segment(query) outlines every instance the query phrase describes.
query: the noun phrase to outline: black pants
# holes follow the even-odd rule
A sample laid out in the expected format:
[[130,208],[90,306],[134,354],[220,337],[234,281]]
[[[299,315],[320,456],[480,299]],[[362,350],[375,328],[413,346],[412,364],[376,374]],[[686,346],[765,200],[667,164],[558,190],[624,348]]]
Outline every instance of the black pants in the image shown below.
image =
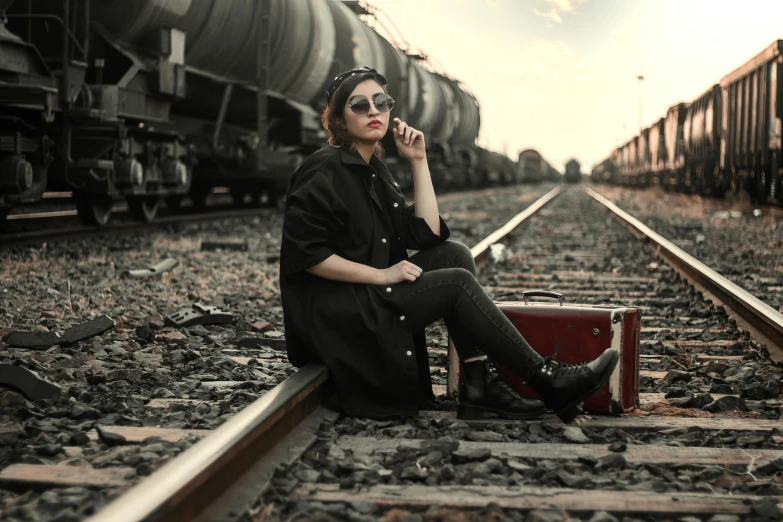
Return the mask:
[[402,302],[402,312],[415,331],[443,318],[461,361],[485,354],[508,368],[516,374],[524,377],[543,360],[531,347],[485,292],[477,280],[475,264],[470,250],[463,243],[446,241],[435,247],[421,251],[412,256],[409,261],[422,269],[422,275],[413,283],[400,283],[396,286],[397,296]]

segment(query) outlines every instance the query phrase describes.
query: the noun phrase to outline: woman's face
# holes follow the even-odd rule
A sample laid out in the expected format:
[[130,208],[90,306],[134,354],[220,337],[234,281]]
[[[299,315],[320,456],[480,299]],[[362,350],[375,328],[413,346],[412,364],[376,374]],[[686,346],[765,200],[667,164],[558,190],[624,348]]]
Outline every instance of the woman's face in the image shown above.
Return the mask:
[[[380,113],[375,106],[373,100],[375,95],[381,93],[385,92],[381,86],[373,80],[365,80],[356,86],[356,87],[349,96],[343,112],[346,123],[346,129],[356,141],[369,142],[376,142],[382,139],[388,130],[390,112]],[[358,115],[353,112],[350,106],[354,97],[361,95],[371,101],[368,113]]]

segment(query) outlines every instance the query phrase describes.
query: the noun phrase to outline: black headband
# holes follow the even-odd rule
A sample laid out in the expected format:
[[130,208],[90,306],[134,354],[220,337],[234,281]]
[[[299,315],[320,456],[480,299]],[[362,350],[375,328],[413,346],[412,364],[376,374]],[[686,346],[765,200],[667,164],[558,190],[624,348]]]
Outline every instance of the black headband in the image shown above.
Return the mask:
[[382,86],[386,86],[387,82],[384,76],[379,73],[374,69],[367,67],[361,67],[347,71],[334,78],[326,94],[327,105],[337,90],[338,90],[345,80],[353,76],[360,75],[367,76],[367,79],[372,79],[378,81]]

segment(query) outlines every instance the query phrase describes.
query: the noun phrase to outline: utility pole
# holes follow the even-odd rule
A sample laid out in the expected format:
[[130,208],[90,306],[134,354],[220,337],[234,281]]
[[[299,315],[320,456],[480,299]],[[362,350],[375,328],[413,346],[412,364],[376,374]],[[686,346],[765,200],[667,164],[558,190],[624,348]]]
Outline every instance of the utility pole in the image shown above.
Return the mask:
[[645,79],[643,75],[637,75],[639,90],[638,107],[639,131],[641,132],[642,128],[643,114],[643,103],[642,105],[643,97],[642,93],[643,87],[643,80]]

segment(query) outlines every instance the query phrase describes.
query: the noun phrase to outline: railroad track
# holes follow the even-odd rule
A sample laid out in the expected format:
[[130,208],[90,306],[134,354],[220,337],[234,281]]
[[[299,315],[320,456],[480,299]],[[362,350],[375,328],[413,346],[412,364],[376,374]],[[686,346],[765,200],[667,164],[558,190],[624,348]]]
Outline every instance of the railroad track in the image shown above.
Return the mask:
[[[99,512],[91,520],[287,519],[297,513],[309,516],[325,511],[337,518],[377,519],[390,509],[420,511],[435,506],[444,512],[469,509],[478,517],[500,512],[509,517],[523,519],[522,511],[547,509],[589,517],[596,511],[641,514],[642,518],[691,514],[707,521],[714,513],[769,514],[780,507],[783,433],[780,429],[781,399],[758,399],[781,374],[765,357],[766,351],[732,314],[709,302],[696,288],[683,282],[678,270],[653,257],[651,248],[642,249],[596,200],[574,188],[557,188],[473,250],[481,269],[481,281],[496,300],[515,300],[521,290],[543,288],[564,293],[569,301],[582,303],[621,302],[643,308],[641,409],[633,415],[582,417],[579,424],[565,426],[550,415],[538,421],[457,421],[453,411],[453,381],[449,385],[446,331],[437,324],[428,330],[433,381],[442,400],[440,410],[424,412],[415,420],[377,422],[364,419],[341,419],[320,404],[327,393],[328,371],[314,364],[297,372]],[[205,436],[205,431],[113,426],[89,435],[114,441],[120,451],[123,443],[160,444]],[[56,484],[58,466],[17,465],[5,469],[0,479],[47,476]],[[91,469],[95,485],[122,487],[125,469]],[[507,238],[505,252],[490,253],[490,246],[521,225],[521,230]],[[779,316],[768,314],[762,322],[783,326]],[[701,409],[712,402],[720,416]],[[773,345],[767,347],[774,358],[780,355]]]
[[103,235],[119,235],[137,232],[154,227],[168,227],[174,225],[187,223],[216,221],[253,216],[262,216],[281,212],[277,209],[261,207],[234,208],[227,204],[218,204],[194,212],[189,207],[160,215],[151,223],[131,220],[125,211],[127,207],[117,206],[113,211],[116,215],[114,221],[103,227],[99,227],[82,225],[77,219],[75,210],[64,210],[12,215],[0,231],[0,249],[23,245],[74,239],[86,239]]
[[[751,206],[748,201],[722,200],[707,198],[695,198],[680,194],[667,193],[659,189],[643,191],[603,185],[591,186],[603,196],[610,199],[687,252],[695,256],[779,311],[783,311],[783,227],[779,226],[783,218],[783,208]],[[724,245],[732,245],[729,250]]]
[[[141,231],[154,227],[167,227],[185,223],[217,221],[257,216],[267,216],[271,213],[281,213],[280,208],[274,208],[249,205],[237,207],[231,200],[227,189],[213,189],[209,204],[204,208],[196,208],[187,205],[178,209],[162,209],[153,222],[148,223],[131,219],[125,204],[119,203],[112,209],[113,219],[108,225],[101,227],[83,225],[79,221],[76,210],[69,208],[12,214],[8,216],[4,222],[0,220],[0,250],[22,245],[76,239],[85,239],[105,235],[122,235]],[[439,197],[441,202],[454,199],[467,198],[491,192],[493,188],[485,188],[466,191],[455,191]],[[70,192],[45,193],[45,200],[60,200],[64,202],[59,207],[72,207],[68,203],[71,196]],[[407,194],[410,200],[413,194]]]

